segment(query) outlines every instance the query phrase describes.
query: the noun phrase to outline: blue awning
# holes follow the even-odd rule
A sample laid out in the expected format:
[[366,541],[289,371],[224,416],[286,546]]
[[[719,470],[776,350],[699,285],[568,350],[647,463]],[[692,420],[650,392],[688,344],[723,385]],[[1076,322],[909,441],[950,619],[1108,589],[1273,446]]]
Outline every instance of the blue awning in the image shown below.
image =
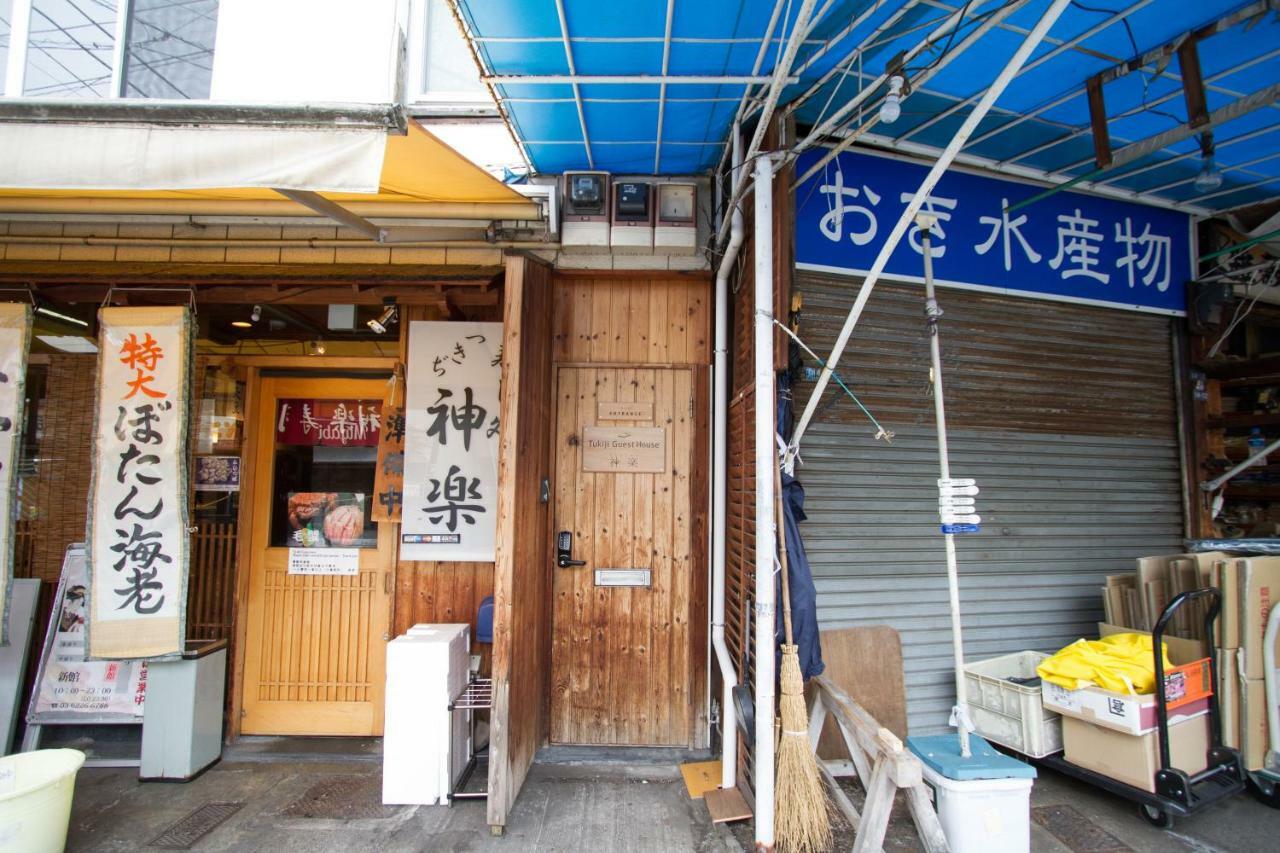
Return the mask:
[[[619,3],[591,0],[458,0],[459,11],[501,105],[534,169],[547,173],[593,168],[619,173],[693,174],[716,167],[744,98],[758,96],[795,24],[800,0],[677,0]],[[800,126],[814,126],[830,116],[954,13],[964,15],[955,35],[944,37],[906,64],[908,78],[930,70],[932,78],[908,94],[897,122],[876,124],[861,141],[924,155],[946,145],[975,102],[1047,7],[1050,0],[818,0],[819,19],[800,48],[781,102],[790,105]],[[1233,12],[1267,6],[1231,0],[1091,0],[1070,5],[970,140],[962,160],[1059,182],[1094,172],[1094,145],[1085,82],[1094,76]],[[1212,128],[1223,186],[1208,193],[1193,183],[1201,168],[1201,143],[1190,137],[1095,177],[1103,189],[1203,213],[1276,198],[1280,187],[1280,105],[1273,103]],[[1200,41],[1198,50],[1209,112],[1280,82],[1280,15],[1268,10]],[[1176,127],[1187,120],[1179,57],[1155,60],[1104,84],[1112,151]],[[857,128],[877,113],[882,90],[835,128],[837,135]],[[961,54],[955,50],[994,17],[1000,18]],[[778,22],[762,47],[776,10]]]

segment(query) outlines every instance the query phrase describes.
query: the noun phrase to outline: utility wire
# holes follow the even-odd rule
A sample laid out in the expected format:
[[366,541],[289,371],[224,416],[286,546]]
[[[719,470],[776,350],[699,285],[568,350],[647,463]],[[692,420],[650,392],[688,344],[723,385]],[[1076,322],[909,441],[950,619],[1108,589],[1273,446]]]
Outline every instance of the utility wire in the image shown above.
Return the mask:
[[[883,439],[890,445],[895,434],[883,426],[844,381],[834,369],[831,374],[839,386],[855,403],[877,429],[875,439]],[[823,367],[827,367],[826,362],[819,356],[793,331],[785,324],[773,318],[772,323],[779,327],[807,353]]]

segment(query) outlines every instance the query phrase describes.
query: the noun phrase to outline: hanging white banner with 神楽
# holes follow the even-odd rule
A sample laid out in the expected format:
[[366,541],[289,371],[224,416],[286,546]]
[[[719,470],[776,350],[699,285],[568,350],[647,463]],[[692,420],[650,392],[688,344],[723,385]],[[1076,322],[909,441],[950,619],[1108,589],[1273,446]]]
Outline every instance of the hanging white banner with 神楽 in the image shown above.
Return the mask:
[[13,574],[16,473],[20,453],[25,397],[24,390],[31,331],[31,305],[4,302],[0,307],[0,561],[0,644],[8,644],[8,621]]
[[410,322],[406,386],[406,400],[400,557],[405,560],[494,562],[498,479],[497,464],[502,323]]
[[97,404],[88,528],[89,558],[88,659],[152,658],[177,654],[183,650],[189,557],[187,444],[191,365],[191,315],[186,307],[101,308]]

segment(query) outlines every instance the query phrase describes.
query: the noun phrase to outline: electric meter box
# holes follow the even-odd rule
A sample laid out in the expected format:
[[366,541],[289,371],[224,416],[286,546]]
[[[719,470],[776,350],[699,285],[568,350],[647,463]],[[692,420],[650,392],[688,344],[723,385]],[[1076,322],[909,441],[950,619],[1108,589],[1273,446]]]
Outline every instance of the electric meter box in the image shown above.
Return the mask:
[[656,222],[654,230],[654,254],[694,254],[697,249],[697,185],[693,183],[664,183],[656,186]]
[[610,212],[611,182],[609,172],[566,172],[563,176],[562,193],[561,250],[568,253],[601,252],[608,251],[610,243]]
[[612,204],[612,218],[609,242],[610,247],[615,253],[632,254],[649,254],[653,252],[653,200],[652,185],[637,181],[615,181],[613,185]]

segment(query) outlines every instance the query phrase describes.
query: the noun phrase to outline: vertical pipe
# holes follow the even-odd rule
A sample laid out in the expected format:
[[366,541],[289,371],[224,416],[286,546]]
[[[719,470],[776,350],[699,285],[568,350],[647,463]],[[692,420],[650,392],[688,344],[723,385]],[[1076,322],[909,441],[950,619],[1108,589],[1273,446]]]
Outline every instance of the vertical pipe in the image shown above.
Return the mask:
[[755,821],[757,850],[772,850],[774,842],[775,708],[775,661],[776,603],[774,569],[775,546],[773,469],[778,463],[775,444],[773,321],[774,280],[772,202],[773,164],[770,156],[757,157],[754,170],[754,313],[755,569]]
[[[723,688],[721,707],[722,762],[722,788],[729,789],[736,785],[737,739],[736,708],[732,694],[738,683],[738,675],[725,641],[726,507],[727,501],[727,415],[729,403],[728,360],[729,282],[744,236],[743,216],[739,208],[730,211],[732,217],[730,239],[718,269],[715,288],[713,445],[712,500],[712,643],[720,671]],[[732,128],[733,170],[740,168],[741,146],[737,124]]]
[[938,181],[982,120],[1071,0],[1055,0],[1030,32],[940,155],[886,239],[860,289],[793,433],[788,456],[794,456],[824,392],[875,285],[905,232]]
[[[921,224],[921,238],[926,290],[926,322],[930,341],[931,371],[940,472],[940,477],[945,480],[951,479],[941,367],[938,321],[941,315],[935,295],[931,255],[931,234],[929,225]],[[964,657],[958,579],[957,559],[953,533],[944,532],[944,538],[953,646],[956,708],[953,714],[956,725],[961,756],[969,758],[970,752],[967,725],[968,718],[966,688],[964,676]]]

